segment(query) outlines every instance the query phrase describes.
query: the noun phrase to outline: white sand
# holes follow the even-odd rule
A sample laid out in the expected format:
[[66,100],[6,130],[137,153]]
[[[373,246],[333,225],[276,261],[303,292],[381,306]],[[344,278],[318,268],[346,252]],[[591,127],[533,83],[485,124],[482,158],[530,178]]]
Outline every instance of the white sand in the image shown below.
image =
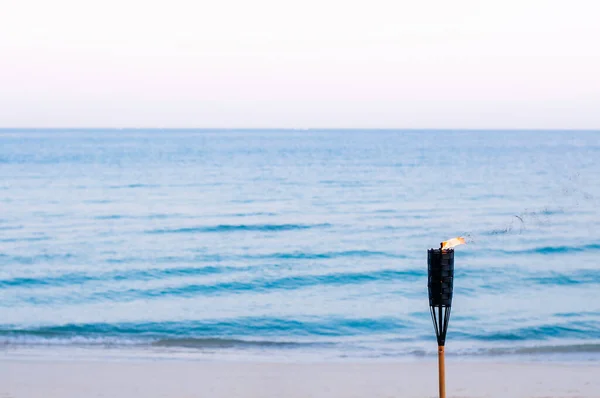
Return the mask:
[[[56,361],[0,357],[0,398],[33,398],[142,397],[146,398],[161,397],[273,398],[346,397],[380,398],[403,397],[437,397],[437,366],[435,361],[351,363],[259,363],[237,362],[161,361],[62,360]],[[479,363],[447,360],[447,397],[600,397],[600,364],[574,365],[527,363]]]

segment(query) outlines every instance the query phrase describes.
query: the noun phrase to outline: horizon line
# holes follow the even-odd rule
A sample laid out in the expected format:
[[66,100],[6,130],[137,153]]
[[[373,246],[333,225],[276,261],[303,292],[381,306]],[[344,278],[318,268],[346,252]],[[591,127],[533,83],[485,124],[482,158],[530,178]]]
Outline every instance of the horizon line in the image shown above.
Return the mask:
[[0,131],[13,130],[186,130],[190,131],[195,130],[240,131],[333,131],[341,130],[346,131],[359,131],[363,130],[372,131],[474,131],[536,131],[559,132],[600,132],[600,128],[499,128],[494,128],[490,127],[476,128],[446,127],[441,128],[427,127],[412,128],[394,127],[309,127],[305,128],[295,127],[101,127],[80,126],[70,127],[0,127]]

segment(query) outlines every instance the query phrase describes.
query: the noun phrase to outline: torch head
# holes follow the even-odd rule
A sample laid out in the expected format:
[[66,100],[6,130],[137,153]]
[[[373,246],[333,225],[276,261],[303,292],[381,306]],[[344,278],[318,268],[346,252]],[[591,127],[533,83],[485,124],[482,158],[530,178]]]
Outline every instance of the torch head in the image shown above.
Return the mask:
[[428,286],[430,310],[439,346],[444,346],[450,315],[453,293],[454,261],[454,249],[430,249],[428,252]]
[[430,306],[435,307],[451,307],[453,292],[454,262],[454,249],[430,249],[428,252],[428,285]]

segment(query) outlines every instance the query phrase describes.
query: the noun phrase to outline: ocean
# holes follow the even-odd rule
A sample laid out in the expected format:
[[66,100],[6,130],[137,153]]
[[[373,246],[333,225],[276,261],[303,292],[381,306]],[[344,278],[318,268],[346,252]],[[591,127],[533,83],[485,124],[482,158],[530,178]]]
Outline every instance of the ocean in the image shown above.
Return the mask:
[[600,131],[283,130],[0,129],[0,353],[67,350],[102,355],[107,352],[161,357],[348,360],[420,358],[435,354],[437,346],[427,300],[427,250],[454,236],[466,236],[468,244],[456,248],[454,298],[446,344],[447,356],[600,361]]

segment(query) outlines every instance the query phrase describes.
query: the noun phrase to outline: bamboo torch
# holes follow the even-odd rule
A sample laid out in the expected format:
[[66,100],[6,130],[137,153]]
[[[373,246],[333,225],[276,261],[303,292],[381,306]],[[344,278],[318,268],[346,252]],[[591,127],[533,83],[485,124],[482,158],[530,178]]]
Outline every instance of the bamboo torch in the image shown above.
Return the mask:
[[453,292],[454,262],[454,247],[458,245],[466,243],[464,238],[456,238],[442,242],[439,249],[432,249],[428,250],[428,286],[430,310],[436,335],[438,346],[439,398],[446,398],[445,385],[445,341],[450,315]]

